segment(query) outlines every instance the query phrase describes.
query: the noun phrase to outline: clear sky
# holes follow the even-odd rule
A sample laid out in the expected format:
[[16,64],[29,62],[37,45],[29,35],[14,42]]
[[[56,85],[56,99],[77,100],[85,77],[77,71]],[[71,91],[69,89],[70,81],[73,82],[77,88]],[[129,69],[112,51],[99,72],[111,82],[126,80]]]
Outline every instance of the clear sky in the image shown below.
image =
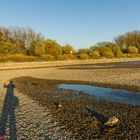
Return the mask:
[[107,41],[113,41],[114,37],[115,37],[126,32],[136,30],[140,30],[140,0],[0,0],[0,26],[4,26],[7,27],[11,26],[26,27],[31,27],[34,31],[42,33],[46,37],[55,40],[59,43],[63,45],[68,43],[72,45],[77,49],[82,48],[86,48],[98,42]]

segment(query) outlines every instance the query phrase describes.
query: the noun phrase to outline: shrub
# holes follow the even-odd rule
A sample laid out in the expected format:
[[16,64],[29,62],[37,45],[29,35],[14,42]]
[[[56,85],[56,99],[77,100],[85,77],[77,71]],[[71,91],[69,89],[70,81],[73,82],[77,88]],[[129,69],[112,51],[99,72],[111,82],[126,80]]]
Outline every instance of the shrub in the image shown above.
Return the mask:
[[100,55],[98,51],[96,50],[91,52],[90,52],[89,56],[90,54],[90,58],[96,59],[100,58]]
[[39,57],[32,56],[28,56],[21,54],[11,54],[7,55],[0,55],[0,62],[12,61],[15,62],[25,62],[38,61],[40,60]]
[[28,62],[35,61],[40,61],[39,57],[33,56],[27,56],[27,60]]
[[129,46],[127,50],[128,52],[129,53],[134,54],[138,54],[138,49],[137,48],[133,46]]
[[76,59],[76,55],[70,54],[65,54],[57,56],[57,58],[55,59],[60,60],[72,60]]
[[79,58],[83,60],[88,59],[88,54],[84,53],[80,53],[82,54],[79,54]]
[[0,61],[8,61],[21,62],[27,61],[27,59],[28,57],[22,54],[12,54],[14,55],[10,54],[12,55],[8,55],[2,56],[0,57]]
[[109,51],[104,51],[103,54],[104,57],[109,58],[114,58],[114,56],[113,52]]
[[118,57],[123,57],[124,56],[122,51],[121,50],[117,50],[115,53],[115,56]]
[[41,60],[42,59],[46,61],[50,61],[54,60],[54,57],[52,55],[48,54],[41,56]]

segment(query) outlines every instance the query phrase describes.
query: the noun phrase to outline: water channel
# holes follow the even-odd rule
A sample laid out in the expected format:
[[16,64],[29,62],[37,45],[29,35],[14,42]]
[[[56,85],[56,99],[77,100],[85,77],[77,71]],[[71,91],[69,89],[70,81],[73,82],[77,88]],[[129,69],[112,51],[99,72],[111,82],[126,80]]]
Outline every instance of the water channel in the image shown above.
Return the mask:
[[97,99],[101,99],[110,101],[120,103],[122,103],[136,105],[140,105],[140,93],[127,91],[127,90],[114,89],[110,88],[106,88],[98,87],[90,85],[86,85],[70,84],[59,84],[58,87],[60,89],[71,90],[78,91],[75,93],[77,93],[81,92],[86,93],[90,95],[94,95]]

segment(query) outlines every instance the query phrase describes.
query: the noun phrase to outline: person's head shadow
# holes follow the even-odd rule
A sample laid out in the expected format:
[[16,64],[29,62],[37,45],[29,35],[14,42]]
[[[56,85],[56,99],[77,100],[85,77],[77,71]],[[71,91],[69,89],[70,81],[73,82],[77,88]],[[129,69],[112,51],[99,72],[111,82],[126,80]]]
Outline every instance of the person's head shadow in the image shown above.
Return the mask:
[[93,116],[98,120],[99,124],[98,126],[101,134],[105,133],[104,132],[105,127],[104,124],[104,123],[109,119],[100,113],[96,111],[92,108],[86,107],[87,112],[90,113],[91,116]]
[[[5,84],[4,82],[4,88],[6,88],[6,92],[5,99],[3,105],[3,109],[1,114],[0,127],[0,136],[6,136],[8,135],[10,140],[16,140],[17,138],[16,120],[15,115],[15,108],[18,106],[19,102],[18,98],[15,96],[14,95],[14,90],[15,86],[11,80],[8,84]],[[8,126],[9,126],[9,128],[5,127]],[[9,129],[9,132],[8,130]]]

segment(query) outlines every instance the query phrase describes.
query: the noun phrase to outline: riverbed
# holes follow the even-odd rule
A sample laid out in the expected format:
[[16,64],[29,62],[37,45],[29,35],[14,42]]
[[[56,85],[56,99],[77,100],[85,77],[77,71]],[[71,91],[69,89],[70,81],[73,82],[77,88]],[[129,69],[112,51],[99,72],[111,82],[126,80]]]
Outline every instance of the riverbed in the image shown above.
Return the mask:
[[104,100],[120,103],[122,103],[136,105],[140,105],[140,93],[136,92],[132,92],[125,90],[115,89],[109,88],[105,88],[89,85],[70,84],[60,84],[59,83],[58,88],[62,89],[73,90],[78,92],[74,92],[78,94],[82,92],[87,94],[95,96],[98,100],[101,99],[99,100]]

